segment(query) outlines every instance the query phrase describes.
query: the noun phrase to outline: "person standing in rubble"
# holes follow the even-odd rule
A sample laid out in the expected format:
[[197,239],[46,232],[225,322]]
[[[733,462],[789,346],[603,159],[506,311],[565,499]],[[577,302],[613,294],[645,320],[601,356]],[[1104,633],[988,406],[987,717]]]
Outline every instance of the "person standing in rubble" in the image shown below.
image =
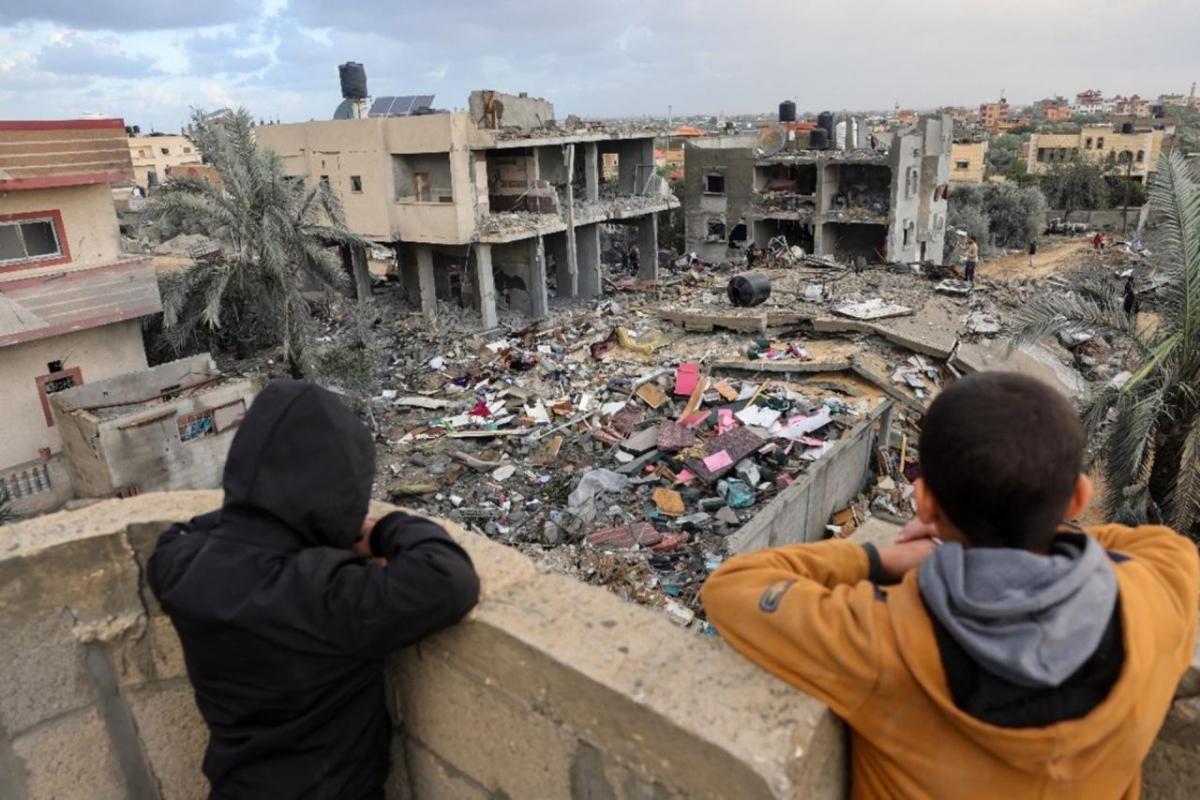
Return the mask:
[[1124,286],[1123,295],[1123,304],[1124,312],[1131,321],[1136,318],[1139,308],[1139,301],[1136,293],[1133,274],[1130,274],[1127,278]]
[[1086,440],[1075,407],[1055,389],[1019,373],[984,371],[961,378],[935,398],[924,418],[919,447],[921,477],[914,485],[918,517],[901,531],[894,545],[878,547],[837,539],[756,551],[728,559],[709,577],[700,594],[709,621],[730,645],[770,672],[826,703],[851,729],[851,795],[855,798],[1138,798],[1142,766],[1193,658],[1200,591],[1200,561],[1194,541],[1162,526],[1109,524],[1085,530],[1069,522],[1088,505],[1093,487],[1082,470]]
[[973,288],[976,269],[978,264],[979,254],[979,246],[977,240],[972,236],[968,242],[965,253],[964,269],[966,282]]
[[630,271],[635,276],[640,273],[640,252],[637,244],[635,243],[630,246],[627,254],[628,256],[628,263]]
[[214,798],[345,798],[349,800],[382,800],[389,771],[391,724],[385,701],[384,660],[389,653],[459,621],[478,601],[479,582],[467,553],[433,521],[397,510],[377,520],[367,517],[375,468],[374,442],[370,433],[333,393],[307,383],[281,379],[267,385],[242,421],[225,463],[223,507],[162,533],[147,568],[148,583],[179,635],[195,700],[210,733],[202,767]]

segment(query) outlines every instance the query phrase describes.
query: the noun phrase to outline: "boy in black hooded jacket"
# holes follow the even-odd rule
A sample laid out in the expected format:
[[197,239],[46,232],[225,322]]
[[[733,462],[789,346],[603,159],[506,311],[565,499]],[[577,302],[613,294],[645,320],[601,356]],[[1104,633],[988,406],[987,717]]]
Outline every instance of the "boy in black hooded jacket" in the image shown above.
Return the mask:
[[[382,798],[389,767],[390,722],[385,703],[384,660],[388,653],[459,621],[478,601],[479,583],[468,555],[437,524],[399,511],[375,521],[366,518],[374,472],[374,444],[368,431],[332,393],[310,384],[281,379],[268,385],[249,409],[232,444],[224,471],[224,507],[164,532],[148,565],[148,583],[178,632],[197,704],[211,734],[202,769],[212,784],[212,798]],[[364,556],[383,557],[387,565],[368,562]]]

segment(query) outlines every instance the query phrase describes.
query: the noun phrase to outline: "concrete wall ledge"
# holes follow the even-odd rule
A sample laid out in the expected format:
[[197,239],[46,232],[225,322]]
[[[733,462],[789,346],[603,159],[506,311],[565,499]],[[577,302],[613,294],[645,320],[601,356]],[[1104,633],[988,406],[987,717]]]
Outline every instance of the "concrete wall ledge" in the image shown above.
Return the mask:
[[[660,614],[566,577],[542,573],[522,554],[443,522],[470,553],[482,578],[483,600],[463,624],[393,656],[389,665],[396,731],[390,798],[748,798],[841,798],[846,790],[845,730],[827,708],[746,662],[722,643],[682,631]],[[173,629],[145,587],[142,567],[165,526],[219,506],[218,492],[176,492],[113,500],[0,528],[0,652],[13,655],[0,658],[0,797],[22,800],[98,797],[204,798],[208,791],[198,767],[205,740]]]

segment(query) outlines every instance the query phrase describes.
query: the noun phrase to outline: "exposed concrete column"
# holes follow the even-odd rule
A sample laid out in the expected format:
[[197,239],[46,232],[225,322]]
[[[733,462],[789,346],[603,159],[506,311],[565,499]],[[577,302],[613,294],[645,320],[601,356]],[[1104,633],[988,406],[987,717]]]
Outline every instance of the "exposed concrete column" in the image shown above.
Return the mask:
[[560,267],[560,276],[558,286],[560,296],[576,297],[579,293],[578,264],[574,210],[574,193],[573,182],[575,158],[575,144],[567,144],[564,148],[564,165],[569,178],[566,184],[566,197],[567,213],[566,217],[567,251],[567,281],[563,282]]
[[498,326],[498,320],[496,305],[496,295],[493,271],[491,245],[478,242],[475,246],[477,271],[476,278],[480,301],[480,308],[483,329],[489,330]]
[[527,289],[529,293],[532,307],[532,316],[536,319],[543,319],[548,314],[548,299],[546,257],[544,238],[540,235],[531,241],[530,283]]
[[599,198],[599,151],[597,142],[589,142],[584,144],[585,197],[587,202],[597,202]]
[[576,232],[578,271],[578,296],[587,299],[598,297],[603,294],[601,275],[599,224],[581,225]]
[[420,302],[419,279],[418,269],[411,248],[406,248],[401,242],[397,241],[392,244],[396,257],[402,295],[406,301],[415,305]]
[[424,315],[429,321],[434,321],[437,315],[436,288],[432,247],[428,245],[417,245],[416,250],[416,256],[421,308]]
[[657,213],[649,213],[638,220],[638,236],[639,266],[638,278],[644,280],[657,280],[659,267],[658,258],[658,236]]
[[365,246],[350,246],[353,274],[357,297],[360,302],[366,302],[372,298],[372,286],[368,263],[367,252]]

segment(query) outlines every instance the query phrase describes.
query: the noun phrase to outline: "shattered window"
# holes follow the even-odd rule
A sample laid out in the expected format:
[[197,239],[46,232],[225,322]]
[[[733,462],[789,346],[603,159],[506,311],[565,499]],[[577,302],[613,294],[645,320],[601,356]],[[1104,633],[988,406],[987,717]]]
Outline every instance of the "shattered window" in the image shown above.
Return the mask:
[[177,422],[181,442],[187,442],[213,435],[217,433],[213,411],[211,409],[192,414],[180,416]]
[[709,241],[723,241],[726,236],[726,226],[723,220],[717,219],[709,219],[707,222],[707,237]]

